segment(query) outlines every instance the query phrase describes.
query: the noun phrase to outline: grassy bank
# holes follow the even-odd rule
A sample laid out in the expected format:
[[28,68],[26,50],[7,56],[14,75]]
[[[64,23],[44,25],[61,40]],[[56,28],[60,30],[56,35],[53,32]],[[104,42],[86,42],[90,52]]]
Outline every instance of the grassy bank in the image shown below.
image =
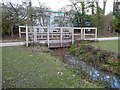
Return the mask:
[[0,48],[0,90],[2,87],[2,48]]
[[70,49],[70,52],[75,54],[79,56],[80,59],[92,64],[93,65],[98,67],[99,69],[111,72],[118,75],[119,77],[120,75],[120,68],[119,70],[120,66],[120,63],[119,58],[117,53],[100,49],[96,48],[93,46],[81,44],[82,45],[77,45],[77,47],[74,43]]
[[104,50],[108,50],[116,52],[119,52],[118,47],[119,49],[118,45],[119,47],[118,42],[118,40],[110,40],[106,41],[102,41],[95,43],[89,44],[97,48],[103,49]]
[[92,83],[90,83],[84,79],[82,79],[76,74],[72,72],[70,71],[72,70],[65,68],[67,67],[71,68],[65,64],[58,58],[52,56],[51,54],[52,52],[46,48],[37,46],[38,47],[32,47],[26,48],[22,46],[23,47],[4,47],[3,50],[2,62],[3,68],[2,74],[3,76],[3,81],[2,81],[4,89],[5,88],[81,88],[86,87],[84,88],[90,87],[88,88],[98,87],[98,86]]
[[7,42],[22,42],[26,40],[22,38],[21,39],[17,38],[19,39],[13,39],[9,38],[5,39],[3,38],[0,42],[6,43]]

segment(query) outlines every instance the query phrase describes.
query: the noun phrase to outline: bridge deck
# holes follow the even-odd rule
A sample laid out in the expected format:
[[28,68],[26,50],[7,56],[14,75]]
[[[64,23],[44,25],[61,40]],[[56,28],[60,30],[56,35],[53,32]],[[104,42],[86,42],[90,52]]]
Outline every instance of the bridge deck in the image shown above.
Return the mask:
[[73,44],[69,43],[61,43],[63,44],[59,43],[51,43],[53,44],[49,44],[49,48],[68,48]]

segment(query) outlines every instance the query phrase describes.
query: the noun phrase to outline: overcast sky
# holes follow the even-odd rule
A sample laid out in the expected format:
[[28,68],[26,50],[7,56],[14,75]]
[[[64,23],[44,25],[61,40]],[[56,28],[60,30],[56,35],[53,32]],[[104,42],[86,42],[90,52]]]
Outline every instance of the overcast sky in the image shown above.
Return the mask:
[[[46,5],[49,6],[53,11],[56,11],[64,6],[70,4],[69,0],[32,0],[33,3],[33,6],[39,6],[39,4],[38,1],[40,1],[41,3]],[[110,13],[111,11],[113,11],[113,0],[109,0],[107,1],[106,14]],[[21,3],[21,1],[23,1],[23,0],[4,0],[5,2],[11,1],[15,3]],[[100,7],[103,7],[103,3],[102,2],[103,0],[99,0],[99,5],[100,5]],[[25,0],[24,0],[25,1]]]

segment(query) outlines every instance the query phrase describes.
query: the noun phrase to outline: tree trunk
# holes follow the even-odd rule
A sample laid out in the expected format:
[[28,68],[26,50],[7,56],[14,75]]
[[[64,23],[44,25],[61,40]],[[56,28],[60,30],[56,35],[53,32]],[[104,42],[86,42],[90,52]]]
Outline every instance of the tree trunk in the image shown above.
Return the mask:
[[92,16],[94,13],[94,2],[92,2]]
[[85,10],[85,6],[84,2],[81,2],[82,10],[82,20],[83,18],[82,22],[84,26],[84,20]]
[[105,12],[107,0],[105,0],[103,3],[103,15],[105,15]]
[[11,36],[13,40],[14,37],[13,28],[15,24],[16,20],[18,16],[18,10],[14,8],[11,2],[9,2],[9,3],[14,11],[15,11],[15,16],[14,14],[13,20],[11,20],[12,25],[11,26]]
[[98,2],[96,2],[97,10],[97,14],[99,20],[100,18],[100,12]]
[[11,38],[13,39],[14,38],[13,29],[13,24],[11,27]]
[[29,5],[29,11],[28,9],[29,13],[29,17],[30,21],[29,20],[29,24],[31,27],[33,23],[32,22],[32,5],[31,0],[30,0]]
[[85,6],[84,2],[81,2],[82,10],[82,15],[86,14],[85,13]]

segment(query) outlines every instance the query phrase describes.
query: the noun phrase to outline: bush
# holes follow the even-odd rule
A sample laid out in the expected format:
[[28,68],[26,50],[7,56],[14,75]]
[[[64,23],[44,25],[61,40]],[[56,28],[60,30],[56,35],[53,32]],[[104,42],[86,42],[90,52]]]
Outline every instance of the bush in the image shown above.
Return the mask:
[[76,48],[76,44],[75,43],[73,44],[72,45],[70,49],[70,53],[72,53],[76,54],[77,52],[78,51],[74,48]]
[[76,54],[77,52],[77,50],[73,49],[69,51],[71,52],[70,53]]
[[76,44],[75,43],[73,44],[72,45],[70,49],[75,49],[76,48]]
[[[97,27],[98,29],[98,35],[101,36],[106,36],[108,32],[108,28],[111,28],[112,25],[111,25],[114,19],[113,17],[114,17],[111,13],[105,16],[101,15],[100,15],[99,19],[96,15],[91,15],[90,17],[91,27]],[[115,29],[110,29],[113,30]]]
[[85,44],[88,44],[87,40],[86,42],[85,40]]
[[85,51],[85,46],[81,46],[79,52],[81,54],[83,54]]
[[116,18],[115,23],[115,27],[116,33],[117,31],[120,35],[120,19]]

